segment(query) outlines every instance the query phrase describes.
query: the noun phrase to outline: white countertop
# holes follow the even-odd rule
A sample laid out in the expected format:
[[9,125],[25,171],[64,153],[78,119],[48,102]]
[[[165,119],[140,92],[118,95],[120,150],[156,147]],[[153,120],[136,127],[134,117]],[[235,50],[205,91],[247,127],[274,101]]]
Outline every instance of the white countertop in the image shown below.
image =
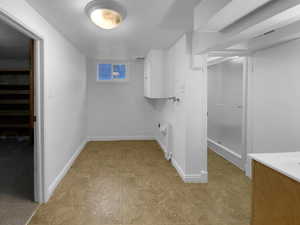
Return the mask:
[[265,153],[249,154],[248,156],[250,162],[252,158],[253,159],[287,176],[290,178],[300,182],[300,152],[290,152],[286,153]]

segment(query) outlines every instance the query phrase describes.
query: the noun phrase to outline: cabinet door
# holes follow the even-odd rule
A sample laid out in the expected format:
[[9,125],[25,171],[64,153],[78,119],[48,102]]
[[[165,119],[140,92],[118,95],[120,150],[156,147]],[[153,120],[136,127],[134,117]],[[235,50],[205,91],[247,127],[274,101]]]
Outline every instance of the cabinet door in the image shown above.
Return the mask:
[[144,96],[147,97],[151,97],[151,60],[148,58],[147,57],[145,61],[144,72]]
[[300,183],[254,160],[253,161],[253,181],[252,208],[252,212],[251,225],[300,225]]
[[166,65],[165,74],[165,78],[164,82],[166,89],[166,96],[169,97],[174,97],[175,95],[175,90],[174,86],[175,78],[175,66],[173,65],[176,65],[175,59],[174,48],[171,48],[168,52],[166,56],[166,62],[165,67]]
[[167,93],[166,89],[168,89],[165,85],[165,58],[164,51],[162,50],[151,50],[147,56],[145,62],[145,73],[144,77],[145,83],[145,87],[144,93],[145,97],[152,98],[165,98]]

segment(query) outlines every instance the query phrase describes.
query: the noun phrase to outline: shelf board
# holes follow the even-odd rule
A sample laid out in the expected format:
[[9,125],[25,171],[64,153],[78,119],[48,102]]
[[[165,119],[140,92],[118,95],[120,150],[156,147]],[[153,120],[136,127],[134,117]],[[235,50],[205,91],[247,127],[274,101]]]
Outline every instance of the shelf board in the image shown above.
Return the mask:
[[27,90],[0,90],[0,95],[24,95],[29,94],[29,91]]
[[2,89],[8,90],[8,89],[12,90],[10,89],[17,90],[15,89],[20,90],[28,90],[30,89],[30,85],[28,84],[14,84],[0,83],[0,89],[4,90]]
[[0,104],[9,105],[25,104],[29,104],[29,100],[25,99],[13,99],[9,100],[0,100]]
[[29,128],[29,124],[0,124],[0,128]]
[[0,110],[0,116],[29,116],[29,111],[27,110]]
[[28,70],[12,70],[8,69],[10,70],[0,70],[0,75],[12,75],[10,74],[19,75],[27,75],[32,71]]

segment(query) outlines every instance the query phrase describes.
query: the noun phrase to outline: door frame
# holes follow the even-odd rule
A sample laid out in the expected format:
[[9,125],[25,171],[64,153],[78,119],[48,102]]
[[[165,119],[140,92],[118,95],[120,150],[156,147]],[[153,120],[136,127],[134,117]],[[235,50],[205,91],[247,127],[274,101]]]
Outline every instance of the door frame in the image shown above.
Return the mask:
[[[243,88],[243,97],[242,102],[243,106],[242,119],[242,153],[240,156],[240,162],[238,167],[244,171],[246,171],[246,167],[248,150],[248,102],[248,95],[249,97],[248,90],[248,79],[250,60],[248,55],[246,54],[237,55],[242,58],[243,58],[243,84],[242,82]],[[208,105],[208,67],[217,64],[230,60],[230,58],[226,59],[220,60],[215,63],[209,64],[207,62],[207,69],[205,73],[205,75],[206,81],[204,85],[206,86],[206,97],[205,102],[206,108]],[[208,136],[208,127],[207,125],[206,132],[206,138],[208,142]],[[208,121],[208,117],[207,115],[206,117],[206,124]],[[208,111],[207,109],[207,114],[208,116]],[[231,160],[225,159],[229,161]]]
[[43,38],[34,31],[12,15],[5,11],[0,8],[0,19],[4,21],[11,26],[30,38],[34,40],[34,104],[34,111],[36,118],[34,125],[34,201],[41,203],[46,201],[45,171],[44,136],[45,125],[44,114],[44,56],[43,58],[44,52],[44,42]]

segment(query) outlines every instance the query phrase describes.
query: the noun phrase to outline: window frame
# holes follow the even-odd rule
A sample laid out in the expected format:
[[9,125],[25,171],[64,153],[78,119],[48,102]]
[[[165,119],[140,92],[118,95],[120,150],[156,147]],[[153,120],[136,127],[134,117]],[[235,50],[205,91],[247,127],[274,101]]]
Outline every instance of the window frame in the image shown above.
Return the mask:
[[[97,62],[96,67],[96,82],[99,83],[125,83],[129,81],[130,67],[130,63],[127,61],[119,61],[107,60],[109,61],[105,61]],[[121,79],[105,80],[99,80],[99,73],[98,75],[99,70],[98,69],[100,64],[107,64],[118,65],[122,64],[125,65],[126,70],[125,79]]]

